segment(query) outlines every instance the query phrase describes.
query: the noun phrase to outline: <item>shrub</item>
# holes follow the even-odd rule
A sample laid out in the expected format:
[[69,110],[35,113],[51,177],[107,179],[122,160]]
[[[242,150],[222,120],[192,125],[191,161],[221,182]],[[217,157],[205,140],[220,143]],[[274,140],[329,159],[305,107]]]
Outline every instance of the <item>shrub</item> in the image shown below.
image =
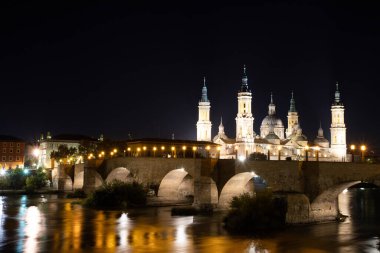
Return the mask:
[[6,178],[8,179],[9,183],[9,188],[12,189],[23,189],[25,186],[26,180],[26,176],[23,170],[24,169],[18,168],[14,169],[12,169],[8,170]]
[[26,190],[29,191],[33,191],[37,189],[40,189],[46,186],[47,178],[47,176],[40,167],[35,173],[36,174],[31,175],[26,178]]
[[253,152],[255,153],[251,153],[249,156],[249,160],[251,161],[258,160],[262,161],[267,160],[267,156],[265,154],[257,152]]
[[258,192],[256,196],[252,196],[247,193],[234,198],[231,202],[231,209],[224,220],[226,229],[232,232],[255,232],[280,228],[285,226],[286,209],[287,209],[285,200],[280,198],[274,198],[270,192],[265,191],[263,192]]
[[124,209],[128,207],[132,207],[143,206],[146,204],[146,199],[147,195],[142,185],[136,182],[130,183],[126,183],[118,181],[113,181],[96,190],[86,199],[85,204],[90,207],[110,209]]
[[8,177],[4,176],[0,176],[0,190],[9,189],[9,182]]

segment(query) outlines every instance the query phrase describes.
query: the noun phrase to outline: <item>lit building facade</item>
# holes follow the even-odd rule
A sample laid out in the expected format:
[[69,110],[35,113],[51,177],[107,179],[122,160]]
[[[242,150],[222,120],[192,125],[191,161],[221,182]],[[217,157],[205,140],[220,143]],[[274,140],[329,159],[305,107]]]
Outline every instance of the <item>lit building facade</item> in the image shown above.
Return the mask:
[[[220,159],[226,159],[237,158],[244,159],[251,155],[256,156],[261,154],[272,160],[282,160],[286,159],[299,160],[340,161],[347,161],[346,132],[346,127],[344,121],[344,107],[341,101],[340,92],[337,84],[336,89],[334,102],[331,108],[332,115],[331,126],[331,144],[324,136],[324,132],[320,124],[315,140],[310,142],[303,132],[300,123],[300,117],[296,108],[294,93],[291,93],[290,104],[287,117],[287,126],[286,130],[281,118],[276,115],[276,106],[274,102],[273,94],[271,94],[268,109],[268,114],[261,123],[260,128],[260,133],[256,134],[254,130],[254,119],[252,111],[252,93],[248,86],[248,79],[245,66],[244,69],[242,83],[237,95],[238,105],[236,120],[236,138],[230,138],[226,135],[222,120],[219,126],[218,134],[212,140],[213,142],[220,145]],[[199,119],[197,125],[197,140],[200,136],[198,123],[205,121],[201,113],[205,108],[198,106],[199,110]],[[207,134],[211,132],[211,122],[209,119],[210,106],[210,101],[207,100],[208,125]],[[204,101],[204,91],[207,90],[205,83],[202,90],[202,97],[201,101]]]
[[22,140],[18,138],[11,136],[6,136],[2,135],[1,137],[0,135],[0,142],[1,154],[0,167],[3,169],[13,169],[19,167],[19,168],[23,168],[24,164],[25,152],[25,142]]

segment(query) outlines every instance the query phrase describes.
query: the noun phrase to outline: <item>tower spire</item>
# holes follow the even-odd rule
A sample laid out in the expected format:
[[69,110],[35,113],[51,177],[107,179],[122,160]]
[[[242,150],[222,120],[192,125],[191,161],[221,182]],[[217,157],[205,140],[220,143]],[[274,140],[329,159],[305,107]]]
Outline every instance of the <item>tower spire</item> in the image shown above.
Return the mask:
[[271,91],[270,98],[270,103],[268,107],[269,108],[268,110],[268,114],[270,115],[274,115],[276,114],[275,109],[275,105],[273,101],[273,94]]
[[247,66],[243,65],[243,74],[241,87],[240,92],[250,92],[248,88],[248,80],[246,72],[246,67]]
[[336,86],[335,97],[335,101],[334,99],[335,104],[339,104],[341,103],[340,99],[340,95],[339,86],[338,82],[336,82]]
[[296,109],[295,104],[294,93],[292,90],[291,94],[290,107],[289,112],[297,112]]
[[204,76],[203,84],[204,84],[202,89],[202,93],[201,102],[209,102],[207,94],[206,79]]

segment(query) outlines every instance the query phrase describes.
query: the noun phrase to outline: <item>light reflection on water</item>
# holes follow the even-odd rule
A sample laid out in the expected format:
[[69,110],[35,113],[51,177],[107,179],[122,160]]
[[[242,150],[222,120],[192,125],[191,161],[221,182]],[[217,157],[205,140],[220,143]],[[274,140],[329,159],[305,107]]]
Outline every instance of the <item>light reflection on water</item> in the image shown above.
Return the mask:
[[70,200],[59,198],[53,195],[38,196],[34,197],[18,196],[0,197],[0,252],[106,252],[219,252],[223,253],[238,252],[258,253],[279,252],[316,252],[378,252],[380,232],[378,218],[380,196],[379,191],[374,195],[369,191],[349,191],[339,197],[341,213],[352,216],[343,223],[333,223],[290,228],[265,237],[239,236],[231,236],[223,228],[221,224],[224,214],[218,214],[211,217],[198,216],[178,217],[171,217],[170,208],[153,208],[129,210],[128,213],[123,212],[94,210],[71,204]]

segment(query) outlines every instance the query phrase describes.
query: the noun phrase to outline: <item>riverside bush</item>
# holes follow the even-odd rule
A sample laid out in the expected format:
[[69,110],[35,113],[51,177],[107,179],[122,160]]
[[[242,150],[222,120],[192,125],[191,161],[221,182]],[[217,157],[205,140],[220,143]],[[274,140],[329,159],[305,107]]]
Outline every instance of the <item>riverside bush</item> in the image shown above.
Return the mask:
[[35,173],[36,174],[31,175],[26,178],[26,183],[25,181],[27,191],[32,191],[43,188],[44,187],[47,185],[47,176],[40,167]]
[[130,183],[126,183],[118,181],[114,181],[111,183],[109,183],[96,190],[86,199],[85,204],[86,205],[91,207],[109,209],[124,209],[128,207],[137,207],[146,205],[147,194],[145,190],[142,185],[136,182]]
[[231,232],[238,232],[249,233],[267,230],[271,230],[281,228],[285,226],[286,210],[287,210],[286,201],[280,198],[274,198],[271,192],[258,192],[255,197],[247,193],[233,198],[230,205],[231,209],[227,215],[224,221],[226,229]]

